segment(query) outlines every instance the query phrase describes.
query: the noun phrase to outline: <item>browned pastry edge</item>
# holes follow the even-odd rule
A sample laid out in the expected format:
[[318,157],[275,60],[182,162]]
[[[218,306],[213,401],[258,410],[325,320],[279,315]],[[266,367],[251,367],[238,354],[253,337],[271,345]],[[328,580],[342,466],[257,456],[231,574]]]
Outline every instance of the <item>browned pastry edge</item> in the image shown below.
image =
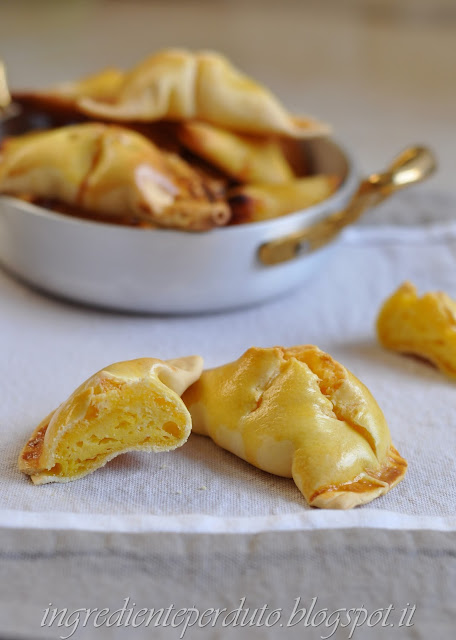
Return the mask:
[[408,466],[406,461],[398,452],[392,444],[382,467],[375,471],[367,469],[365,471],[369,478],[359,477],[350,482],[338,485],[328,485],[320,488],[312,494],[308,503],[312,506],[319,498],[329,502],[339,494],[349,492],[359,494],[368,494],[371,492],[382,494],[394,487],[404,476]]
[[39,462],[43,448],[45,435],[54,412],[51,412],[37,427],[28,440],[19,457],[18,464],[21,471],[29,475],[32,475],[40,470]]

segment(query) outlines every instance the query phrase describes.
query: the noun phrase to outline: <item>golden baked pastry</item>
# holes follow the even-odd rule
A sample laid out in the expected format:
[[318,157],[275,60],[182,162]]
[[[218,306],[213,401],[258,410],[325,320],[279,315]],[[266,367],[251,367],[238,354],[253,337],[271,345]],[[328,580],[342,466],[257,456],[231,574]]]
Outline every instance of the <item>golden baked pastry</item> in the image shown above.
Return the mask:
[[279,142],[274,137],[257,137],[238,134],[201,122],[190,122],[181,124],[178,130],[179,139],[185,147],[201,158],[214,165],[235,180],[245,183],[277,183],[289,181],[295,178],[293,172],[285,157]]
[[311,137],[328,134],[328,126],[309,117],[296,118],[290,115],[272,93],[233,67],[225,57],[214,52],[204,51],[195,53],[181,49],[168,49],[159,52],[143,61],[126,74],[114,98],[99,99],[88,96],[80,98],[77,102],[79,109],[90,117],[118,121],[153,121],[161,119],[183,121],[197,119],[237,132],[263,135],[272,133],[296,137]]
[[11,103],[11,98],[7,83],[5,70],[4,65],[0,59],[0,110],[5,108]]
[[418,298],[416,287],[411,282],[405,282],[386,300],[381,309],[377,321],[377,332],[380,343],[387,349],[404,353],[417,355],[430,361],[451,378],[456,378],[456,302],[445,293],[440,291],[427,293]]
[[179,395],[198,378],[202,370],[202,360],[198,355],[174,360],[164,361],[152,358],[145,358],[113,364],[95,374],[74,391],[69,398],[39,424],[19,456],[19,470],[30,476],[34,484],[43,484],[53,482],[66,482],[80,478],[99,468],[118,455],[130,451],[168,451],[185,444],[191,429],[191,418]]
[[232,223],[244,223],[262,221],[299,211],[310,206],[314,205],[327,198],[335,192],[340,182],[337,176],[319,174],[296,179],[278,184],[252,184],[236,187],[229,191],[228,195],[232,213]]
[[114,68],[108,68],[85,77],[78,81],[61,83],[42,91],[13,91],[13,100],[23,106],[30,107],[48,112],[52,114],[65,114],[73,115],[79,112],[77,104],[80,98],[85,97],[97,100],[110,100],[114,98],[124,78],[124,72]]
[[48,198],[109,218],[133,216],[159,226],[193,230],[204,230],[227,223],[231,214],[227,203],[211,190],[210,180],[205,182],[201,173],[196,171],[181,158],[161,150],[139,133],[119,126],[96,123],[87,123],[32,133],[8,139],[0,146],[0,193],[15,195],[27,194],[37,199]]
[[194,432],[210,436],[217,444],[262,470],[281,476],[292,477],[309,504],[316,507],[345,509],[366,503],[387,492],[403,478],[407,464],[392,445],[389,430],[382,412],[367,388],[344,367],[314,345],[286,348],[251,348],[236,361],[205,372],[184,394],[183,399],[191,414]]

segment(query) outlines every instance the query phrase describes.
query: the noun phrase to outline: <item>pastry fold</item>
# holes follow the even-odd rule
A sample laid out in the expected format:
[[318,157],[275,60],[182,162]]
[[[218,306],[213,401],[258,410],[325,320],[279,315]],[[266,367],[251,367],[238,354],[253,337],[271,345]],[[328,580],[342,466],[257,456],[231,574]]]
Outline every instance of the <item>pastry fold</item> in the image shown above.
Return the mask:
[[451,378],[456,378],[456,302],[443,292],[429,292],[418,298],[416,287],[411,282],[404,282],[384,303],[377,318],[377,332],[380,343],[386,348],[390,350],[419,356],[430,361],[439,369]]
[[191,418],[180,396],[188,386],[197,380],[202,370],[202,359],[197,355],[164,362],[154,358],[145,358],[113,364],[95,374],[74,391],[69,398],[39,424],[20,454],[18,464],[20,471],[30,475],[34,485],[55,482],[66,482],[80,478],[103,466],[113,458],[128,451],[169,451],[185,443],[191,430]]
[[198,381],[185,392],[183,399],[191,414],[194,432],[209,436],[219,445],[262,470],[281,476],[292,477],[309,504],[316,507],[345,509],[366,503],[387,492],[403,478],[407,464],[392,445],[389,430],[382,412],[367,388],[343,366],[315,346],[305,345],[291,348],[251,348],[236,361],[204,372]]
[[216,167],[232,178],[243,183],[277,183],[284,182],[294,179],[294,174],[285,157],[279,141],[273,137],[257,137],[238,134],[201,122],[190,122],[181,124],[178,130],[179,139],[186,148]]
[[204,230],[227,223],[230,217],[229,207],[219,194],[211,189],[211,182],[176,155],[162,151],[143,135],[126,128],[98,123],[87,123],[32,133],[6,140],[0,148],[0,193],[31,196],[36,199],[54,200],[109,219],[130,217],[151,222],[158,226],[191,230]]
[[319,203],[334,194],[341,180],[336,176],[318,174],[310,176],[299,178],[278,184],[249,184],[233,188],[228,193],[229,202],[232,213],[232,223],[240,223],[257,222],[274,218],[298,211]]
[[[111,93],[111,83],[107,82],[109,89],[108,96],[84,94],[84,86],[95,84],[91,82],[76,83],[78,96],[74,103],[78,110],[92,118],[116,121],[144,121],[169,120],[182,121],[196,119],[240,133],[261,134],[276,134],[295,137],[312,137],[329,133],[328,126],[310,117],[293,117],[271,92],[236,69],[222,55],[208,51],[193,52],[182,49],[167,49],[156,53],[125,73],[118,86],[116,76],[112,84],[115,90]],[[19,100],[24,97],[24,93],[18,93],[14,96]],[[53,95],[43,91],[42,96]],[[35,100],[41,92],[35,92]]]

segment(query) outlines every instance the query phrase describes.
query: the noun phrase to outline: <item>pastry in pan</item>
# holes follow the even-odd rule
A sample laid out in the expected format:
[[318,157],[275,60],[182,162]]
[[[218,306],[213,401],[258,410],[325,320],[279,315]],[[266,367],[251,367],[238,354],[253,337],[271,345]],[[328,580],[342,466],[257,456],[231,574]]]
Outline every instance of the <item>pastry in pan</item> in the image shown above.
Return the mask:
[[77,115],[79,111],[77,104],[82,97],[98,100],[110,100],[114,98],[124,78],[124,73],[116,68],[107,68],[97,73],[85,77],[77,81],[60,83],[42,91],[14,91],[12,96],[15,102],[23,106],[43,111],[55,115],[65,114],[69,116]]
[[251,348],[236,361],[204,372],[197,382],[186,391],[183,398],[192,416],[194,432],[209,436],[219,445],[262,470],[281,476],[292,477],[309,504],[316,507],[345,509],[366,503],[387,492],[403,478],[407,465],[392,444],[388,427],[382,412],[369,390],[352,374],[329,355],[312,345],[287,348]]
[[271,92],[233,67],[227,59],[218,53],[208,51],[194,52],[181,49],[164,49],[148,58],[126,73],[114,96],[104,97],[81,96],[76,103],[79,110],[91,118],[118,121],[148,121],[165,120],[184,121],[197,119],[237,132],[263,135],[272,133],[295,137],[312,137],[328,134],[328,126],[310,117],[293,117]]
[[39,424],[22,451],[18,459],[19,470],[30,476],[35,485],[53,482],[66,482],[80,478],[99,468],[118,455],[128,451],[168,451],[185,444],[191,429],[191,418],[180,396],[186,388],[198,378],[202,370],[202,359],[197,355],[174,360],[164,361],[152,358],[145,358],[113,364],[95,374],[74,391],[69,398]]
[[377,330],[379,341],[385,348],[399,352],[417,355],[430,361],[451,378],[456,378],[456,302],[443,292],[429,292],[418,298],[416,287],[411,282],[404,282],[384,303],[380,311],[377,321]]
[[256,222],[278,217],[301,210],[316,204],[332,195],[338,187],[340,180],[338,176],[318,174],[291,180],[277,184],[248,184],[233,188],[228,193],[229,202],[232,212],[232,223],[241,223]]
[[233,179],[243,183],[275,183],[286,182],[294,178],[293,172],[286,159],[279,141],[273,137],[258,137],[238,134],[201,122],[188,122],[181,125],[178,130],[178,136],[184,146],[198,156],[215,166]]
[[211,188],[211,182],[176,155],[162,151],[143,135],[126,128],[98,123],[87,123],[27,134],[5,140],[0,149],[0,193],[31,196],[36,199],[50,199],[110,218],[133,216],[159,226],[189,230],[203,230],[227,223],[230,216],[229,206]]

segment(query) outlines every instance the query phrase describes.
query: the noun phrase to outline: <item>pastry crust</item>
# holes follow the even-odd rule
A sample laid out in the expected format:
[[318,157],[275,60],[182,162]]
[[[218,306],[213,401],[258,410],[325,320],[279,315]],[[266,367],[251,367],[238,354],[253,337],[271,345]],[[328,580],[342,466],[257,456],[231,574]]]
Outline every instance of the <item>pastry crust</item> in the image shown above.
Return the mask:
[[228,193],[229,202],[232,212],[232,223],[241,223],[256,222],[278,217],[299,211],[323,201],[335,192],[340,183],[340,179],[336,176],[326,175],[321,174],[299,178],[278,184],[253,184],[245,185],[231,189]]
[[251,348],[236,361],[204,372],[199,380],[186,391],[183,398],[192,416],[193,432],[210,436],[216,443],[262,470],[278,475],[293,478],[309,505],[324,508],[348,509],[367,502],[386,493],[404,477],[407,463],[392,446],[389,430],[382,412],[367,388],[343,366],[312,344],[288,348]]
[[257,137],[237,134],[202,122],[189,122],[181,125],[178,130],[179,139],[186,148],[213,165],[235,180],[244,183],[277,183],[284,182],[294,179],[294,174],[286,159],[279,141],[272,137]]
[[30,476],[34,484],[71,481],[82,477],[103,466],[113,458],[128,451],[168,451],[185,444],[191,429],[191,418],[180,396],[188,386],[197,380],[202,370],[202,360],[198,355],[174,360],[164,361],[153,358],[144,358],[113,364],[96,373],[73,392],[70,397],[40,423],[21,452],[18,461],[19,470]]
[[[182,49],[165,49],[151,56],[126,73],[113,95],[103,96],[80,95],[74,103],[78,110],[92,118],[122,122],[149,122],[159,120],[183,121],[197,119],[237,132],[264,135],[270,133],[294,137],[312,137],[329,134],[329,126],[309,117],[293,117],[272,93],[233,67],[227,59],[218,53],[207,51],[193,52]],[[14,94],[20,99],[22,94]]]
[[109,218],[135,217],[159,226],[189,230],[204,230],[227,223],[231,215],[227,203],[216,193],[211,190],[211,182],[176,155],[162,151],[141,134],[126,128],[98,123],[87,123],[32,133],[6,140],[0,148],[0,193],[31,196],[36,199],[47,198]]
[[381,309],[377,321],[377,332],[380,343],[387,349],[403,353],[416,355],[428,360],[436,366],[449,377],[456,379],[456,302],[445,293],[440,291],[427,293],[418,298],[416,287],[410,282],[405,282],[386,300]]

